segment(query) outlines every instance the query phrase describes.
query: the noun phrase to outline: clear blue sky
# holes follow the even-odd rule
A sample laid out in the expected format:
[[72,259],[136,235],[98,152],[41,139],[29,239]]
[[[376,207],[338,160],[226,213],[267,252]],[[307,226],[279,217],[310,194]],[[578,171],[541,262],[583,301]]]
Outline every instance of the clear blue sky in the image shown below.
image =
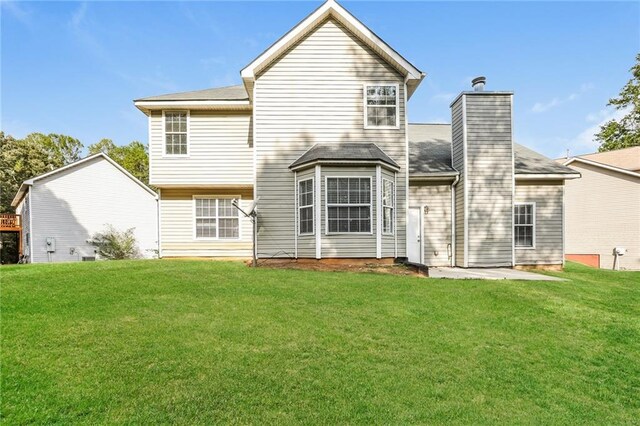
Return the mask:
[[[88,145],[106,137],[120,144],[147,140],[146,117],[132,105],[133,98],[240,83],[239,70],[322,2],[1,2],[1,129],[19,138],[34,131],[70,134]],[[568,147],[574,155],[595,150],[591,138],[599,123],[615,114],[605,106],[609,98],[616,95],[629,78],[629,71],[640,48],[640,2],[366,2],[344,1],[343,5],[410,61],[429,74],[409,103],[410,122],[450,122],[449,101],[460,91],[468,88],[470,79],[480,74],[488,77],[487,89],[515,91],[515,139],[551,157],[562,155]]]

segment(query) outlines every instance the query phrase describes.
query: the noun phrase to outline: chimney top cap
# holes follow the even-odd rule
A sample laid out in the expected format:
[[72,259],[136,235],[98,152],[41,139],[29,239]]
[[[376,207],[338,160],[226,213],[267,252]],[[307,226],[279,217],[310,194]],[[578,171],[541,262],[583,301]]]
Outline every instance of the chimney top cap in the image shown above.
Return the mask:
[[486,77],[482,76],[478,76],[472,80],[472,87],[477,91],[482,91],[486,82]]

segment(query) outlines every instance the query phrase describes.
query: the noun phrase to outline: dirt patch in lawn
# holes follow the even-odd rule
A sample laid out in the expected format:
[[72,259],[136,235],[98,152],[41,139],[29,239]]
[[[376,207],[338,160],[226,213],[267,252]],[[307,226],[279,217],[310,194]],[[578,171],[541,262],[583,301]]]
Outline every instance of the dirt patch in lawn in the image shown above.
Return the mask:
[[[316,260],[306,259],[302,260],[288,259],[262,259],[258,261],[258,266],[262,268],[287,269],[322,271],[344,271],[362,273],[375,273],[408,276],[427,276],[426,271],[422,271],[418,268],[413,266],[387,262],[378,262],[369,260],[365,261],[357,260],[350,262],[346,259],[340,262],[328,262],[320,260]],[[251,261],[245,263],[251,267]]]

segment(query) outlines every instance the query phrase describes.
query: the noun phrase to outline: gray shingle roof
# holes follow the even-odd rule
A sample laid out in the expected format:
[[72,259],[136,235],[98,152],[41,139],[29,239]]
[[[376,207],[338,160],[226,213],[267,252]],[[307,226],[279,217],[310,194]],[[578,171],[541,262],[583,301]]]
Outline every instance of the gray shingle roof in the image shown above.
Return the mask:
[[229,86],[193,91],[161,95],[137,99],[136,101],[212,101],[235,100],[249,100],[248,95],[243,85],[236,85],[234,86]]
[[317,144],[312,147],[290,165],[289,168],[295,168],[305,164],[317,161],[344,161],[363,162],[380,161],[395,167],[399,167],[397,163],[388,156],[374,143],[341,143],[337,144]]
[[[409,169],[410,175],[419,176],[431,175],[455,171],[452,166],[451,159],[451,124],[409,124]],[[522,145],[514,143],[514,166],[516,174],[575,174],[575,171],[552,160]]]
[[452,173],[456,170],[452,167],[451,156],[451,126],[447,124],[410,124],[408,128],[409,138],[409,153],[410,175],[424,175],[446,173]]

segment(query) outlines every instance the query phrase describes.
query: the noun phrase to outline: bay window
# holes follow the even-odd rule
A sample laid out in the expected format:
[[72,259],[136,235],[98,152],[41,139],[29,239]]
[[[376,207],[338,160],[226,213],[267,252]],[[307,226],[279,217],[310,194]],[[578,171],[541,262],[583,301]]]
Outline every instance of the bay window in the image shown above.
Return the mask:
[[298,206],[299,234],[314,234],[314,191],[313,187],[314,179],[307,179],[298,182]]
[[371,233],[371,178],[347,177],[328,177],[326,181],[327,230],[328,233]]

